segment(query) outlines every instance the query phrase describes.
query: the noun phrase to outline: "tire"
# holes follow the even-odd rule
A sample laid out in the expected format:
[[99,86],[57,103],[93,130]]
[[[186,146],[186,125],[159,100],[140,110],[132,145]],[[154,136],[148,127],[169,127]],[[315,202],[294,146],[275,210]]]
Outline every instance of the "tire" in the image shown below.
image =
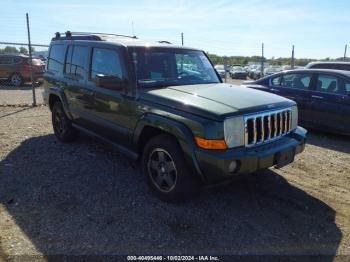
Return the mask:
[[13,86],[18,87],[22,85],[23,85],[23,76],[22,78],[21,74],[17,73],[15,73],[11,75],[10,80],[10,84]]
[[56,101],[53,107],[52,112],[52,123],[55,135],[61,142],[71,142],[77,139],[79,134],[79,131],[72,126],[72,123],[65,113],[62,105],[60,101]]
[[167,202],[180,202],[190,199],[197,191],[197,184],[192,173],[187,166],[181,149],[176,139],[169,135],[163,134],[151,139],[146,145],[143,151],[142,158],[142,170],[147,180],[148,185],[151,189],[152,193],[160,199]]

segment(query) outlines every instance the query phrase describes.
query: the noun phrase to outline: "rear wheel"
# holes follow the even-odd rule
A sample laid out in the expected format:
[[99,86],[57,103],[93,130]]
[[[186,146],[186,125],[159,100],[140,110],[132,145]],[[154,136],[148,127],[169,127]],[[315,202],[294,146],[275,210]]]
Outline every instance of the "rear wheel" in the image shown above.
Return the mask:
[[72,123],[65,113],[63,109],[63,107],[60,101],[56,101],[53,107],[52,112],[52,123],[54,131],[55,134],[58,139],[63,142],[71,142],[77,139],[79,134],[78,130],[73,127]]
[[186,165],[183,153],[175,138],[169,135],[160,135],[151,139],[147,144],[144,149],[142,157],[142,166],[143,172],[146,176],[147,181],[153,193],[159,198],[164,201],[171,202],[177,202],[185,200],[191,197],[195,193],[197,188],[193,175],[189,170]]
[[17,73],[15,73],[11,75],[10,80],[10,84],[13,86],[17,87],[22,85],[23,83],[23,76],[22,78],[21,74]]

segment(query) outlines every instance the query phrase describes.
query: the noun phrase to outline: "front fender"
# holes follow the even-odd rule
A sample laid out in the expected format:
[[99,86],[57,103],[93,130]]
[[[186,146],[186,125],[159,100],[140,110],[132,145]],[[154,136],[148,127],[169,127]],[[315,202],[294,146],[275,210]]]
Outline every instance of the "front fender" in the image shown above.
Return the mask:
[[158,115],[151,113],[147,113],[141,117],[137,124],[134,132],[133,141],[136,146],[138,142],[142,132],[145,127],[151,127],[155,128],[172,135],[176,138],[184,154],[185,160],[189,166],[195,173],[199,175],[201,180],[205,180],[199,168],[195,155],[195,151],[196,145],[194,141],[192,132],[186,125],[180,122],[167,117]]

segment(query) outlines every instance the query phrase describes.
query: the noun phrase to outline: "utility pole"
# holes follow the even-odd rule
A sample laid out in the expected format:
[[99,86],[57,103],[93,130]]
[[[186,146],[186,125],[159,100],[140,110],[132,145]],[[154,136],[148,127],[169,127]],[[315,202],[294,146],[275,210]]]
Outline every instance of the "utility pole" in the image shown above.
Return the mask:
[[294,51],[294,44],[292,47],[292,52],[291,65],[291,69],[294,69],[295,64]]
[[347,47],[347,43],[345,46],[344,57],[344,62],[346,59]]
[[184,35],[182,31],[181,36],[181,41],[183,47],[184,44]]
[[36,101],[35,88],[35,84],[33,74],[33,68],[32,55],[32,51],[30,35],[29,18],[28,13],[26,13],[26,20],[27,26],[28,40],[29,58],[30,64],[31,78],[32,86],[33,104],[31,105],[36,106]]
[[264,43],[262,43],[262,50],[261,65],[261,77],[265,76],[264,75]]
[[224,80],[226,84],[227,81],[227,71],[226,73],[227,65],[227,58],[228,57],[224,56],[224,65],[225,75]]

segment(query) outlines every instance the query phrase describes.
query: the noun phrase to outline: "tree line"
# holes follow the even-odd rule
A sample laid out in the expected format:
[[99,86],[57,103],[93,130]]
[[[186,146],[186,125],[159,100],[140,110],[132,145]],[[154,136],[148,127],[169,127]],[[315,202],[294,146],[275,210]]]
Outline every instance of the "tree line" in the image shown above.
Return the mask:
[[[213,54],[211,54],[207,53],[210,59],[213,63],[214,64],[225,64],[234,65],[232,64],[247,65],[249,61],[250,62],[261,62],[261,56],[220,56]],[[299,58],[294,59],[296,67],[297,66],[304,66],[308,64],[310,62],[318,60],[319,61],[344,61],[344,57],[333,59],[329,58],[321,59]],[[264,58],[264,62],[266,62],[270,64],[271,65],[290,65],[291,63],[291,58],[282,58],[284,57],[276,58],[272,57],[271,59]],[[349,57],[348,59],[347,57],[346,61],[350,61]]]
[[[22,47],[22,46],[18,48],[14,46],[7,46],[4,48],[0,48],[0,54],[21,54],[28,55],[28,53],[29,53],[27,48],[26,47]],[[36,50],[32,47],[31,50],[33,52]]]

